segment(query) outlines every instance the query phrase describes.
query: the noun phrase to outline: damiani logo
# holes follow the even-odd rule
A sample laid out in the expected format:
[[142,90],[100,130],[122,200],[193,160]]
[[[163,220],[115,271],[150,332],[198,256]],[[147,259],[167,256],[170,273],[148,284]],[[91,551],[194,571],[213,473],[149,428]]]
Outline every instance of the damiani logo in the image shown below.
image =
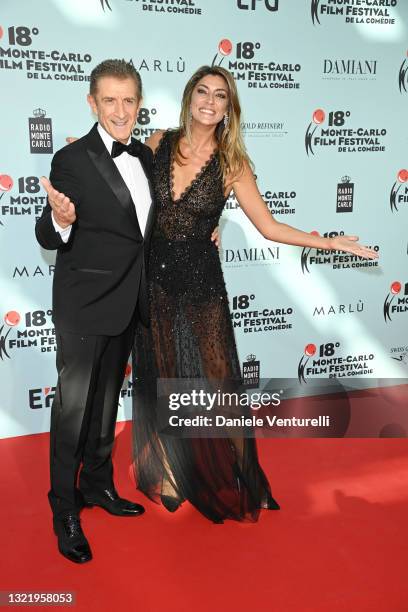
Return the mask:
[[399,171],[397,176],[397,180],[395,181],[390,193],[390,207],[392,212],[399,210],[397,204],[408,203],[408,186],[405,186],[404,192],[399,193],[402,186],[408,182],[408,170],[404,169]]
[[[408,61],[407,57],[403,60],[403,61],[400,68],[398,81],[400,93],[407,93],[408,91]],[[407,56],[408,56],[408,50],[407,52]]]
[[404,293],[403,297],[398,297],[397,303],[392,304],[397,295],[401,292],[402,286],[401,282],[395,281],[390,285],[390,290],[386,297],[384,302],[383,309],[384,319],[386,323],[392,320],[391,314],[406,312],[408,311],[408,281],[404,287]]

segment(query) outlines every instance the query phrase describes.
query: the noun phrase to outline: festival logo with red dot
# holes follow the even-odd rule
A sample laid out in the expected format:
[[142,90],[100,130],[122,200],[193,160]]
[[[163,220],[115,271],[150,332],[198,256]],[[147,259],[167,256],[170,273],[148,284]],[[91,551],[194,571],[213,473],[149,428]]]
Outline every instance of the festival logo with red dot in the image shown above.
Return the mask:
[[[0,359],[11,358],[11,352],[15,350],[23,350],[36,348],[42,353],[56,351],[55,330],[51,320],[52,313],[51,309],[46,311],[42,310],[31,311],[21,314],[17,310],[11,309],[3,315],[3,322],[0,327]],[[13,334],[10,333],[14,330]]]
[[317,346],[315,343],[308,343],[305,347],[302,355],[298,363],[298,379],[300,383],[307,383],[308,378],[322,379],[341,378],[361,376],[366,376],[373,373],[373,366],[375,358],[374,354],[370,352],[362,353],[356,353],[352,352],[344,354],[342,351],[342,344],[338,341],[328,341]]
[[384,321],[387,323],[392,320],[392,315],[396,315],[403,314],[408,312],[408,281],[404,285],[398,280],[391,283],[383,305],[383,311]]
[[[300,90],[300,73],[302,68],[300,62],[293,62],[283,61],[279,58],[266,56],[264,47],[259,40],[245,40],[233,41],[228,38],[222,38],[217,45],[217,51],[212,61],[212,66],[222,66],[229,70],[237,81],[244,83],[251,89]],[[228,61],[223,63],[228,56]]]
[[352,125],[351,120],[352,114],[350,110],[333,110],[327,111],[320,107],[312,111],[311,120],[306,130],[305,137],[305,148],[307,156],[314,156],[318,150],[334,151],[337,153],[352,153],[385,152],[385,138],[387,135],[387,129],[378,127],[372,128],[368,128],[357,125]]
[[390,192],[389,202],[390,208],[392,212],[398,212],[400,205],[408,204],[408,169],[402,169],[397,172],[396,180],[395,180]]

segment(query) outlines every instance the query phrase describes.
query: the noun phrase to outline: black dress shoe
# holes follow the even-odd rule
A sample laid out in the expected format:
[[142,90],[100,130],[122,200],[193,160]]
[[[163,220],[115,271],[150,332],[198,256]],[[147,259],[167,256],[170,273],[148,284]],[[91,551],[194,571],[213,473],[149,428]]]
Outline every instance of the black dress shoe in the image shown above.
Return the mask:
[[84,499],[84,506],[89,507],[98,506],[104,509],[111,514],[118,516],[139,516],[145,512],[144,506],[119,497],[115,489],[113,487],[98,491],[86,491],[82,490],[82,494]]
[[75,513],[71,513],[58,518],[54,518],[53,523],[54,531],[58,538],[58,548],[61,554],[72,562],[79,563],[84,563],[92,560],[92,553],[88,542],[82,530],[79,517]]

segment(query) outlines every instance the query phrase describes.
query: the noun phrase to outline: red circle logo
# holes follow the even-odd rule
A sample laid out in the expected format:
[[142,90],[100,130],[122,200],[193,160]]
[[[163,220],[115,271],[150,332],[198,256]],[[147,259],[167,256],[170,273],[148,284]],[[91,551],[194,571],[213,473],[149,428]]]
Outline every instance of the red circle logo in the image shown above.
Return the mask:
[[0,176],[0,190],[5,192],[10,191],[13,186],[13,180],[9,175],[3,174],[1,175]]
[[399,172],[397,177],[399,182],[403,183],[408,181],[408,170],[404,169],[401,169]]
[[310,357],[313,356],[316,352],[316,345],[312,343],[308,343],[310,344],[306,345],[304,352],[306,356]]
[[3,30],[1,26],[0,27],[0,40],[2,38],[3,34]]
[[398,281],[396,281],[392,283],[390,289],[391,293],[395,295],[399,293],[401,290],[401,283]]
[[132,371],[132,367],[130,363],[129,362],[126,366],[125,371],[125,376],[126,378],[129,377]]
[[10,311],[5,314],[4,319],[5,323],[11,327],[17,326],[21,318],[19,313],[16,311]]
[[313,122],[316,124],[320,124],[324,122],[325,118],[325,113],[323,109],[318,109],[314,111],[313,116]]
[[232,42],[228,39],[222,39],[219,44],[218,47],[219,52],[223,55],[226,56],[230,55],[232,51]]

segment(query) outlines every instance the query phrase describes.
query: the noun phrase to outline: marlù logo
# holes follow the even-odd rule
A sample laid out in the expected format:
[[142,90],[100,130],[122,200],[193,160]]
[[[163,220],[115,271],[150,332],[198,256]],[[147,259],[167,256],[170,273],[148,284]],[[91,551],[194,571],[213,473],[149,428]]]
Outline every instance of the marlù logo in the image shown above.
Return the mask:
[[51,408],[55,395],[55,387],[46,387],[44,388],[37,388],[29,389],[29,405],[30,409],[36,409]]
[[293,326],[292,320],[294,311],[292,306],[280,307],[276,307],[276,305],[263,307],[255,307],[255,294],[247,295],[244,294],[232,297],[232,305],[231,318],[233,322],[233,327],[243,329],[244,333],[252,333],[291,329]]
[[49,154],[53,153],[52,121],[51,118],[46,117],[46,111],[40,108],[33,110],[33,117],[29,118],[30,153],[35,154]]
[[320,17],[335,18],[342,18],[346,24],[363,24],[377,26],[391,26],[396,24],[396,14],[393,10],[398,5],[398,0],[311,0],[311,17],[314,25],[321,24]]
[[[337,270],[341,270],[353,268],[359,268],[378,267],[378,260],[366,260],[359,256],[347,253],[343,251],[336,251],[321,249],[313,249],[309,247],[303,247],[301,254],[301,268],[303,274],[310,273],[310,266],[328,265]],[[331,231],[323,234],[324,237],[331,238],[344,235],[344,231]],[[377,252],[380,250],[378,244],[370,247]],[[321,235],[316,231],[311,231],[311,235]],[[315,251],[315,254],[310,254]]]
[[384,319],[386,323],[392,320],[391,314],[393,315],[400,314],[408,312],[408,281],[404,286],[404,293],[402,297],[398,297],[396,303],[394,301],[396,297],[400,294],[402,288],[402,284],[398,281],[394,281],[390,286],[390,290],[385,299],[383,307],[383,311]]
[[[33,216],[37,219],[41,215],[47,199],[45,195],[34,195],[40,193],[41,189],[38,177],[32,176],[17,178],[15,183],[12,177],[7,174],[0,174],[0,212],[3,217],[13,216],[14,217],[20,217]],[[18,195],[12,191],[14,186],[18,189]],[[3,199],[5,194],[11,192],[7,198]],[[4,225],[1,220],[0,225]]]
[[357,354],[353,353],[343,356],[338,354],[341,346],[340,342],[327,342],[318,347],[312,343],[307,344],[301,357],[298,364],[298,379],[300,383],[307,383],[307,378],[339,378],[357,376],[365,376],[373,373],[373,362],[375,358],[374,354]]
[[301,64],[279,61],[265,57],[261,57],[263,50],[260,42],[247,41],[235,43],[228,39],[222,39],[218,45],[218,50],[212,61],[212,65],[222,65],[225,58],[229,56],[233,53],[236,59],[228,61],[227,67],[237,81],[242,81],[246,83],[248,88],[269,89],[300,89],[299,74],[301,70]]
[[[408,59],[405,57],[400,67],[398,79],[399,89],[400,93],[408,93]],[[408,50],[407,52],[407,56],[408,56]]]
[[377,60],[342,59],[324,59],[323,66],[323,78],[333,80],[373,80],[377,73]]
[[337,186],[337,194],[336,213],[353,212],[354,190],[354,183],[352,183],[349,176],[344,176],[341,181]]
[[268,247],[267,248],[253,247],[233,249],[225,249],[222,254],[222,258],[225,264],[230,267],[238,267],[254,265],[269,265],[279,263],[280,255],[280,247]]
[[361,299],[355,304],[350,303],[348,304],[326,305],[315,306],[313,312],[313,317],[317,316],[320,317],[326,317],[334,315],[335,316],[344,314],[348,315],[350,314],[354,314],[357,312],[363,312],[364,308],[364,304]]
[[312,116],[312,120],[307,128],[305,136],[305,147],[307,155],[315,155],[315,148],[329,149],[333,149],[337,152],[342,153],[384,152],[385,148],[383,140],[387,134],[387,130],[379,128],[369,129],[360,126],[353,128],[346,126],[350,121],[351,112],[342,110],[332,111],[327,114],[327,127],[323,125],[326,119],[326,112],[322,109],[316,109]]
[[[10,354],[11,350],[24,350],[28,348],[37,348],[42,352],[51,352],[56,351],[55,330],[50,318],[52,314],[51,310],[44,311],[40,310],[25,313],[22,318],[18,311],[11,310],[6,313],[4,317],[4,323],[0,327],[0,359],[11,358]],[[25,329],[16,329],[16,337],[10,336],[12,330],[18,326],[24,320]]]
[[397,179],[394,183],[392,188],[390,192],[390,201],[389,199],[390,207],[392,212],[398,212],[398,205],[403,204],[408,204],[408,187],[406,184],[408,181],[408,169],[401,169],[397,175]]
[[256,356],[253,354],[247,355],[247,360],[243,362],[243,386],[247,389],[251,389],[258,388],[260,379],[260,361],[256,360]]

